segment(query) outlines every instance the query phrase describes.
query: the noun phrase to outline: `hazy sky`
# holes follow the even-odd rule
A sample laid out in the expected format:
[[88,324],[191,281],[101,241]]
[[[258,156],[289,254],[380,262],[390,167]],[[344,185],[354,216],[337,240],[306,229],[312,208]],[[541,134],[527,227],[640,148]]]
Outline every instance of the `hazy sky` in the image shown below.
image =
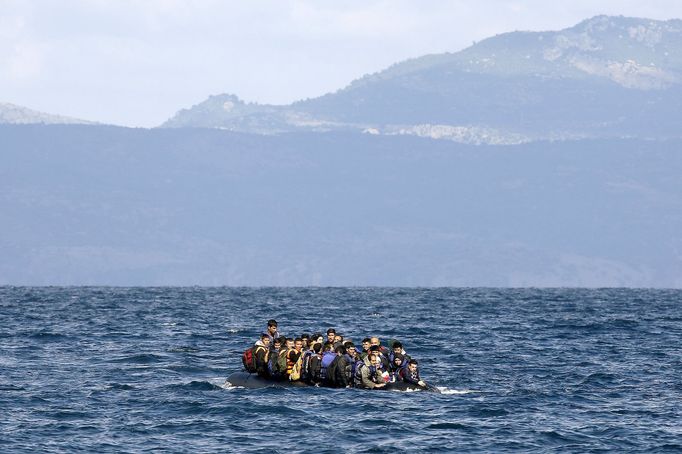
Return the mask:
[[474,42],[498,33],[517,30],[554,30],[569,27],[584,19],[599,14],[635,16],[657,19],[682,18],[682,0],[574,0],[563,2],[540,0],[511,1],[495,0],[408,1],[400,0],[319,1],[137,0],[0,0],[0,100],[43,111],[114,124],[149,127],[158,125],[178,111],[204,100],[209,94],[232,93],[247,101],[281,104],[334,91],[365,74],[379,71],[398,61],[427,54],[461,50]]

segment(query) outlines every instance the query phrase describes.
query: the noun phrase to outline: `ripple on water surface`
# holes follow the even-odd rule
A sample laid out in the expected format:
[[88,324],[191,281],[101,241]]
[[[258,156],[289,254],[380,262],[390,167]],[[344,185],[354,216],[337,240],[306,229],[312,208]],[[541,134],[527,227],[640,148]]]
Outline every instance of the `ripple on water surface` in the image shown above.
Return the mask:
[[[286,452],[391,452],[412,450],[420,452],[467,451],[662,451],[679,449],[682,391],[682,327],[682,292],[667,290],[496,289],[248,288],[15,288],[0,288],[2,314],[0,364],[0,442],[6,452],[63,451],[102,451],[283,452],[282,441],[290,439],[292,432],[314,434]],[[402,341],[409,354],[419,359],[423,377],[439,388],[442,394],[306,388],[243,389],[225,383],[226,376],[240,369],[240,354],[264,330],[267,319],[276,317],[284,334],[323,332],[331,325],[357,343],[369,334]]]

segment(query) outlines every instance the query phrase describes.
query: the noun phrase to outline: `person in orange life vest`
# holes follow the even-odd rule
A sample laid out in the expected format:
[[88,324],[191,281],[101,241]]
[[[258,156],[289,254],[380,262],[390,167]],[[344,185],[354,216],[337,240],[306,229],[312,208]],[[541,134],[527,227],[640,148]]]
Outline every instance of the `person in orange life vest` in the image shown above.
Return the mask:
[[302,353],[302,349],[303,343],[301,338],[295,338],[293,347],[288,350],[287,354],[287,364],[286,373],[287,377],[290,375],[295,365],[301,357]]

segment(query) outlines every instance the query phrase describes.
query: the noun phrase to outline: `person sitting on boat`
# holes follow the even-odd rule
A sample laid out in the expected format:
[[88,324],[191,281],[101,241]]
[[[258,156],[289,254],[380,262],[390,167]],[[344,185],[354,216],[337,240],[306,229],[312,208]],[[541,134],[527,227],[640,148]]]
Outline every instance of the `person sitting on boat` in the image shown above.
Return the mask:
[[361,343],[362,347],[362,351],[360,353],[362,359],[365,360],[367,356],[370,353],[369,350],[371,346],[371,338],[367,337],[363,339]]
[[311,340],[311,344],[315,343],[319,343],[321,345],[325,344],[324,343],[324,336],[320,333],[316,333],[312,335]]
[[393,343],[391,347],[391,351],[389,355],[389,359],[392,364],[394,358],[396,354],[401,354],[403,357],[403,365],[407,367],[407,364],[411,358],[405,351],[401,342],[396,340]]
[[321,353],[323,344],[315,342],[312,346],[312,352],[304,358],[304,362],[303,367],[304,375],[303,379],[309,384],[316,386],[321,385],[321,377],[320,377],[322,357]]
[[379,338],[377,337],[372,337],[370,340],[371,345],[379,347],[380,350],[382,354],[383,355],[387,358],[388,358],[390,353],[388,349],[384,346],[382,346]]
[[268,366],[268,361],[270,349],[270,337],[268,333],[263,333],[260,339],[255,344],[254,354],[257,374],[262,377],[267,378],[269,377]]
[[300,337],[303,343],[303,350],[304,352],[308,350],[310,347],[311,342],[310,341],[310,336],[311,335],[303,333]]
[[391,382],[400,381],[404,380],[400,374],[400,371],[406,367],[407,363],[404,362],[404,357],[401,353],[397,353],[393,355],[393,359],[390,364],[391,369],[390,370],[390,376]]
[[[369,354],[375,354],[378,358],[380,362],[383,371],[390,371],[390,362],[388,358],[382,352],[379,346],[372,345],[369,350]],[[369,355],[365,359],[365,363],[369,366]]]
[[325,342],[323,347],[323,351],[321,365],[320,377],[323,384],[330,385],[332,380],[328,371],[329,367],[336,358],[336,353],[334,350],[333,343]]
[[294,344],[293,348],[289,349],[286,354],[286,377],[292,381],[300,380],[300,374],[302,358],[303,351],[302,350],[303,342],[301,338],[297,338],[294,340]]
[[358,366],[363,360],[360,354],[354,344],[349,341],[344,342],[344,347],[346,347],[346,351],[349,361],[350,366],[349,375],[349,381],[351,386],[354,386],[355,382],[356,372]]
[[338,333],[336,333],[334,337],[333,345],[334,343],[334,348],[337,348],[338,346],[342,346],[344,342],[344,336]]
[[335,374],[332,381],[333,387],[343,388],[350,387],[351,382],[351,378],[350,374],[352,366],[352,360],[348,354],[346,349],[343,345],[339,345],[335,350],[337,356],[336,358],[330,367],[330,373]]
[[287,379],[287,357],[288,353],[294,346],[294,339],[281,337],[283,341],[282,346],[278,353],[277,358],[277,368],[278,374],[281,379]]
[[417,360],[411,359],[408,363],[407,369],[402,369],[400,373],[402,377],[403,381],[422,387],[427,387],[426,383],[420,378]]
[[271,379],[279,380],[283,379],[286,371],[286,338],[282,336],[275,340],[275,346],[277,349],[270,352],[270,356],[268,366]]
[[346,349],[346,351],[351,360],[354,362],[359,359],[361,359],[356,347],[355,347],[354,343],[350,341],[347,341],[343,344]]
[[381,362],[379,358],[376,354],[372,353],[368,355],[369,365],[363,365],[360,369],[360,379],[356,385],[361,388],[370,389],[379,389],[385,387],[386,384],[381,374]]

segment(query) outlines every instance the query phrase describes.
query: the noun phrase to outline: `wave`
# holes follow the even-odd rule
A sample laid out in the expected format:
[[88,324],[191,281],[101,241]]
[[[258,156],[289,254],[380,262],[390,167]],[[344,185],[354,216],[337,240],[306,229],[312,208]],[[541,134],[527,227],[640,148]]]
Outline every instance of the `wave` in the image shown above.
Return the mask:
[[193,380],[188,383],[167,385],[166,387],[172,389],[210,391],[223,389],[223,387],[219,385],[213,383],[209,381],[197,380]]
[[461,395],[473,393],[479,393],[479,391],[466,389],[464,390],[450,389],[447,387],[438,387],[436,388],[440,390],[441,394],[450,395]]
[[172,353],[197,353],[202,351],[199,348],[187,346],[181,346],[179,347],[174,347],[167,350],[167,352]]
[[26,390],[26,388],[22,386],[18,386],[10,384],[6,384],[8,385],[0,385],[0,391],[21,391]]
[[111,362],[116,363],[148,364],[161,363],[168,359],[160,355],[149,353],[145,354],[137,354],[116,358],[111,360]]

